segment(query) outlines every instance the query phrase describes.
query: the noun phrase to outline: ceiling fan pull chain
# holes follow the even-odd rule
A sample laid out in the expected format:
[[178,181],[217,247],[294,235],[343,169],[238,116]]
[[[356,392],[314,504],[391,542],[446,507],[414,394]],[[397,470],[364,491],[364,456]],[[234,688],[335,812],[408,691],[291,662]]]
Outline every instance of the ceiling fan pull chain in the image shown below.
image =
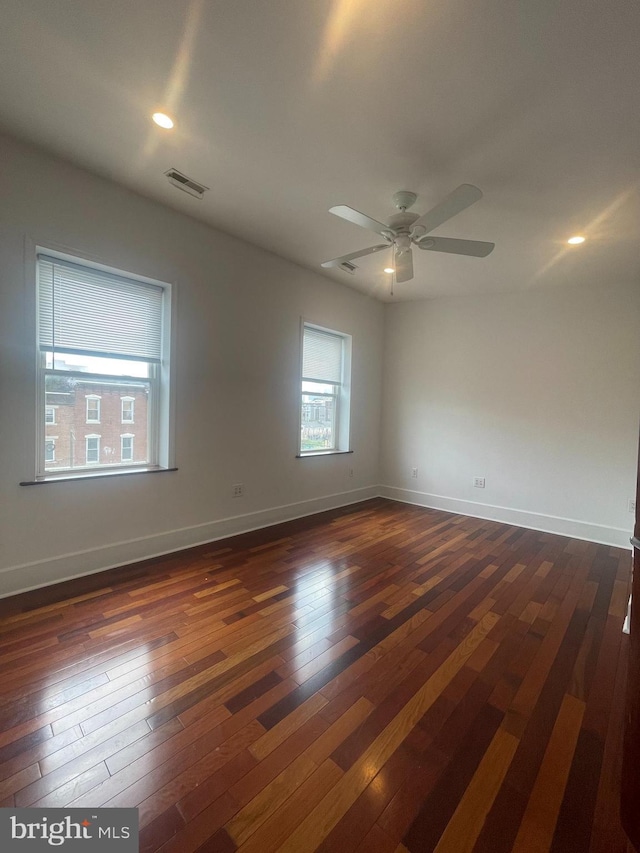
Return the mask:
[[390,286],[390,294],[392,298],[394,294],[394,284],[396,279],[395,248],[393,242],[391,248],[391,261],[390,266],[392,270]]

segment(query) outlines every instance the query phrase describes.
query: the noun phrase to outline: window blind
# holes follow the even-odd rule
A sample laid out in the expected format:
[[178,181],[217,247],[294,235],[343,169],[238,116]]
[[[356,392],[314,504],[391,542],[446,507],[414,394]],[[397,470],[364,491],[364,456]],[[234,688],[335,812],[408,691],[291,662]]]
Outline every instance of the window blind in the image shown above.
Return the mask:
[[38,333],[40,349],[59,352],[98,356],[108,356],[152,362],[161,361],[163,288],[93,268],[75,264],[44,255],[38,255]]
[[319,381],[336,384],[342,382],[342,364],[343,338],[338,335],[305,326],[303,341],[303,379]]

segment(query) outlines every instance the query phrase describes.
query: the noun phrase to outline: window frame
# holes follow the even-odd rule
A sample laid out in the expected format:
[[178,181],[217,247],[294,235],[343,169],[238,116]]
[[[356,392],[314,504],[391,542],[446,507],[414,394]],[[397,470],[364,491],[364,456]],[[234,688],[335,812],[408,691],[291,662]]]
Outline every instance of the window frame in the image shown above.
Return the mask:
[[[29,454],[24,457],[25,467],[34,473],[21,481],[19,485],[27,485],[87,479],[123,474],[170,471],[177,470],[175,459],[175,428],[176,412],[175,373],[177,284],[117,267],[81,250],[46,241],[35,240],[27,235],[25,242],[26,272],[25,276],[26,332],[34,344],[35,357],[32,370],[36,417],[26,430],[32,439],[24,445],[36,448],[34,455]],[[161,356],[160,363],[152,366],[158,391],[148,405],[149,431],[149,462],[131,464],[91,463],[85,467],[46,470],[44,443],[48,424],[44,423],[46,354],[39,349],[38,334],[38,258],[39,254],[124,277],[142,284],[152,284],[163,289],[163,306]],[[140,377],[117,375],[108,376],[82,372],[77,375],[84,380],[92,378],[108,378],[123,382],[129,380],[140,381]],[[64,371],[65,376],[72,378],[74,371]]]
[[[46,436],[45,441],[45,449],[44,453],[45,457],[45,462],[48,464],[54,463],[57,461],[55,457],[56,453],[56,441],[57,437]],[[47,444],[51,444],[53,449],[51,459],[47,459]]]
[[[120,458],[121,462],[133,462],[134,454],[134,443],[135,435],[131,433],[125,434],[120,434]],[[124,443],[125,439],[130,439],[130,449],[131,457],[125,460],[123,455],[124,447]]]
[[[56,412],[57,406],[53,405],[47,405],[46,402],[44,407],[45,415],[45,425],[47,426],[56,425]],[[50,420],[47,419],[47,413],[50,411],[52,414],[52,419]]]
[[[135,424],[135,398],[127,395],[120,397],[121,405],[121,424]],[[124,409],[125,403],[129,403],[131,410],[131,417],[125,419],[124,414]]]
[[[101,396],[94,394],[85,394],[86,408],[85,412],[86,424],[101,424]],[[89,417],[89,409],[90,403],[96,402],[97,417],[95,419]],[[72,371],[65,371],[65,373],[77,373]]]
[[[100,465],[101,441],[101,435],[97,434],[85,435],[85,465],[93,467],[95,465]],[[89,441],[96,441],[97,443],[96,449],[97,455],[97,459],[94,461],[89,461],[88,457],[89,455]]]
[[[351,376],[352,336],[348,333],[313,322],[302,317],[300,324],[300,351],[298,397],[298,407],[297,458],[303,458],[352,452],[350,444]],[[307,450],[302,449],[303,407],[303,396],[308,396],[309,392],[302,389],[305,382],[316,383],[323,386],[332,385],[336,388],[335,393],[319,392],[313,396],[334,398],[334,415],[333,446],[321,449]],[[304,335],[307,328],[342,338],[341,369],[341,379],[339,383],[326,382],[304,378]]]

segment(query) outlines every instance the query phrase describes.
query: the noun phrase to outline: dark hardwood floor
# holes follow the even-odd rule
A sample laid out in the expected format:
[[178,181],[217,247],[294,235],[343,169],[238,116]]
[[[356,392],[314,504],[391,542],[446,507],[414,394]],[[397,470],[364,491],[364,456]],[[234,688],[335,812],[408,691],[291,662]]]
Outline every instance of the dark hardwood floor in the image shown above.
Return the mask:
[[630,552],[609,547],[378,499],[185,552],[1,601],[0,806],[138,806],[142,851],[217,853],[286,851],[488,853],[624,853],[628,847],[617,816],[627,639],[621,632],[629,590]]

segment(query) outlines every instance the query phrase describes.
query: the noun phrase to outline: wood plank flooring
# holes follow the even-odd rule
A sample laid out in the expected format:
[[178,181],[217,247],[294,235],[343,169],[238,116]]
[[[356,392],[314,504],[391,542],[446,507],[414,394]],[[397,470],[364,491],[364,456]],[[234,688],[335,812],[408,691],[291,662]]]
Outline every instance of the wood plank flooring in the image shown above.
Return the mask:
[[376,499],[365,503],[0,601],[0,806],[137,806],[140,814],[141,851],[168,853],[312,853],[423,853],[627,853],[627,842],[617,819],[627,641],[621,631],[630,583],[630,552],[496,523]]

